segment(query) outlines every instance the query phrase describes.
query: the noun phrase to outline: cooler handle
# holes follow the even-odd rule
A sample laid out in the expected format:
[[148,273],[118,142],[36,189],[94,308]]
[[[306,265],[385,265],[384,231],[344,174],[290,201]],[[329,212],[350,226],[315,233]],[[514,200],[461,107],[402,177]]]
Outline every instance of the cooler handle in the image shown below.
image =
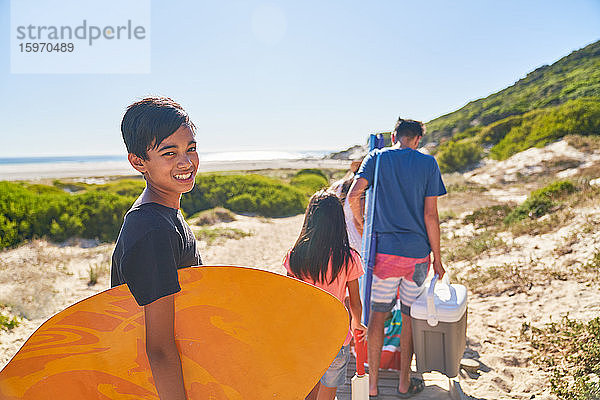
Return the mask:
[[435,290],[435,286],[439,277],[436,273],[430,283],[428,291],[426,300],[427,306],[427,322],[430,326],[435,327],[438,323],[437,312],[435,306],[435,300],[434,302],[435,296],[434,294]]
[[[427,321],[429,325],[433,327],[437,326],[438,322],[438,318],[437,311],[435,305],[435,286],[439,279],[439,275],[436,273],[430,283],[427,295]],[[444,274],[442,279],[442,283],[449,285],[449,279],[448,274]]]

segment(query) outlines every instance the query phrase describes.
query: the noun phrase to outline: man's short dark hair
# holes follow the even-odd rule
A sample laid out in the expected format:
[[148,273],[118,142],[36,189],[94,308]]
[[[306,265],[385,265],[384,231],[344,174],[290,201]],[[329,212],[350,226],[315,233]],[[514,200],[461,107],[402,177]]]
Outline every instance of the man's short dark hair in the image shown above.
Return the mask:
[[407,120],[399,118],[394,129],[395,137],[397,142],[401,137],[408,137],[423,136],[425,133],[425,128],[422,122],[408,119]]
[[195,127],[188,115],[180,104],[167,97],[148,97],[129,105],[121,123],[121,132],[128,152],[134,154],[143,159],[147,159],[148,155],[147,151],[152,148],[156,148],[164,139],[171,135],[182,126],[188,126],[195,134]]

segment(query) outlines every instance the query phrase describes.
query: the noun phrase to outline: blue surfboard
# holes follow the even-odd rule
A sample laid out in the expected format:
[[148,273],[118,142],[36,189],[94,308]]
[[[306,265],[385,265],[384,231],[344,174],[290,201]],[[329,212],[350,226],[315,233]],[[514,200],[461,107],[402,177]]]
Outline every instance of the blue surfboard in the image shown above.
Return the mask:
[[[361,297],[363,308],[362,320],[365,325],[368,325],[370,313],[370,309],[371,289],[376,249],[375,244],[376,239],[373,230],[374,210],[379,171],[379,155],[376,155],[375,170],[373,182],[367,190],[365,200],[365,210],[362,241],[362,252],[361,257],[365,274],[361,277],[359,281],[361,288]],[[382,134],[371,134],[369,138],[369,151],[376,149],[382,149],[385,145],[385,141]]]

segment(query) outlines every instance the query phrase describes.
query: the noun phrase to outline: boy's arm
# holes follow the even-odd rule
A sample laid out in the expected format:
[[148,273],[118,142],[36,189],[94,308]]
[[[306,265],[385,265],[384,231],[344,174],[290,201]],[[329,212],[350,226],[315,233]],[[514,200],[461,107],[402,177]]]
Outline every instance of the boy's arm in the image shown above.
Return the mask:
[[357,279],[347,282],[347,285],[349,297],[350,313],[352,318],[351,325],[353,335],[356,329],[360,330],[360,335],[359,339],[362,340],[365,336],[367,329],[361,322],[362,310],[362,305],[359,292],[359,283]]
[[369,184],[368,179],[362,178],[355,179],[350,188],[347,196],[348,198],[349,204],[354,216],[354,223],[359,233],[362,235],[363,230],[364,218],[364,212],[365,192]]
[[157,390],[161,400],[186,400],[186,395],[180,357],[176,346],[174,334],[174,295],[168,295],[144,306],[146,341],[146,351]]
[[433,262],[433,268],[435,273],[438,274],[441,279],[445,273],[445,270],[442,264],[441,260],[440,237],[439,219],[437,205],[437,197],[433,196],[429,197],[425,197],[424,208],[424,219],[427,233],[431,249],[434,257]]

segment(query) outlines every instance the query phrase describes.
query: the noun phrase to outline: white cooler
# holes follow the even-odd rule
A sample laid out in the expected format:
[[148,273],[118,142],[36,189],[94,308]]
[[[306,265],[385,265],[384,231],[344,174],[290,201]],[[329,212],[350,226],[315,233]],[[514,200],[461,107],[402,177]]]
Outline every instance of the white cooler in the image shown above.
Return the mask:
[[414,351],[416,358],[417,372],[423,372],[438,371],[451,378],[457,376],[459,371],[460,361],[463,355],[466,343],[467,305],[467,290],[465,286],[457,284],[449,284],[447,273],[441,283],[436,274],[427,288],[416,300],[411,307],[411,311]]

